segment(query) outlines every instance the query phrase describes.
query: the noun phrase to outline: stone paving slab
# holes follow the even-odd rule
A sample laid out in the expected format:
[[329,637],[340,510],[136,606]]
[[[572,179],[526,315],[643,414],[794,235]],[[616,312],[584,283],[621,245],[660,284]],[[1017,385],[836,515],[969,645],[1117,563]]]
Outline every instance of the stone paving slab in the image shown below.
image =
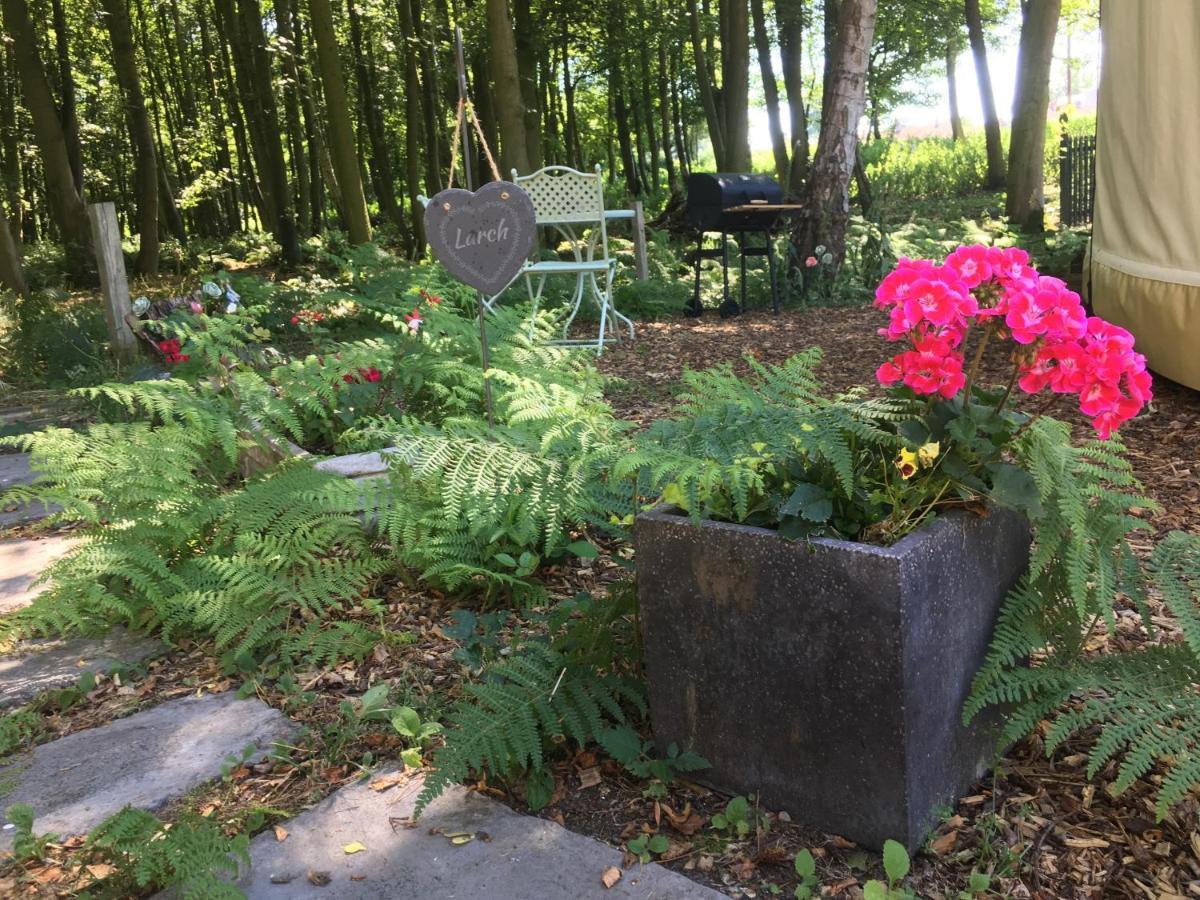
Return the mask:
[[[9,510],[10,503],[5,500],[4,494],[9,488],[32,483],[35,477],[29,466],[30,453],[17,453],[15,454],[0,454],[0,531],[39,520],[61,509],[57,504],[46,505],[39,502]],[[0,567],[0,576],[4,572]]]
[[[283,824],[289,834],[281,843],[270,830],[251,841],[252,868],[238,884],[251,900],[546,900],[718,900],[725,896],[656,864],[630,867],[611,890],[601,884],[601,874],[611,866],[621,867],[622,852],[596,840],[569,831],[552,822],[525,815],[459,786],[449,791],[427,809],[415,829],[395,820],[411,814],[422,781],[418,778],[403,786],[377,793],[362,783],[341,789],[308,812]],[[434,826],[444,832],[475,832],[478,838],[457,846],[440,834],[429,834]],[[325,887],[311,884],[306,875],[310,870],[329,873],[330,881]],[[355,841],[368,849],[348,856],[342,848]]]
[[0,614],[11,612],[29,605],[37,594],[46,588],[44,584],[33,588],[34,581],[52,563],[67,553],[74,541],[70,535],[55,534],[40,537],[0,540]]
[[[222,764],[230,754],[238,756],[249,743],[257,746],[259,759],[269,751],[273,742],[290,740],[300,728],[280,713],[257,699],[239,700],[234,692],[182,698],[87,731],[77,732],[38,747],[0,770],[0,785],[4,786],[3,806],[23,801],[35,809],[34,833],[83,834],[127,805],[155,812],[221,773]],[[11,847],[12,829],[0,829],[0,850]]]
[[121,627],[115,627],[103,638],[52,639],[21,642],[11,651],[0,657],[0,710],[27,702],[40,692],[68,687],[77,683],[83,673],[108,671],[120,665],[131,665],[166,652],[167,646],[157,639],[130,634]]
[[0,492],[12,487],[31,483],[34,477],[29,466],[30,454],[25,453],[0,454]]

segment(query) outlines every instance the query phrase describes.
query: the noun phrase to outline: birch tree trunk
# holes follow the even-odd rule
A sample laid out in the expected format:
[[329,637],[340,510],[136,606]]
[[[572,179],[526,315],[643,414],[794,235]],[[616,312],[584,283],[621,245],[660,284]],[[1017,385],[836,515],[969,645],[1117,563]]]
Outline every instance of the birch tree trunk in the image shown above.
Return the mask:
[[816,246],[823,245],[834,258],[834,264],[840,266],[845,254],[845,232],[849,217],[849,185],[855,169],[858,139],[857,128],[864,111],[867,61],[875,24],[877,0],[841,0],[836,37],[830,62],[830,80],[826,86],[827,99],[817,150],[809,174],[804,215],[792,236],[797,259],[802,260],[813,254]]
[[1024,0],[1022,7],[1023,18],[1020,38],[1017,79],[1009,150],[1006,212],[1011,222],[1028,231],[1044,232],[1044,156],[1050,73],[1055,39],[1061,8],[1061,0]]

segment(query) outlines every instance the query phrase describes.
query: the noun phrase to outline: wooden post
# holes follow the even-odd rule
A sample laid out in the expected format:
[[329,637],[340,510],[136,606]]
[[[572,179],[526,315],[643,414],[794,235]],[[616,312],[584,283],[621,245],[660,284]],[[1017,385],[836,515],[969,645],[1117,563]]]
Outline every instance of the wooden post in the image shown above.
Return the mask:
[[634,215],[633,226],[633,240],[635,247],[636,266],[638,279],[642,281],[649,281],[648,257],[645,230],[645,221],[643,203],[639,200],[635,200],[632,205]]
[[119,357],[132,356],[136,348],[136,338],[125,318],[132,311],[121,243],[121,236],[114,202],[89,204],[88,210],[104,301],[104,313],[112,352]]

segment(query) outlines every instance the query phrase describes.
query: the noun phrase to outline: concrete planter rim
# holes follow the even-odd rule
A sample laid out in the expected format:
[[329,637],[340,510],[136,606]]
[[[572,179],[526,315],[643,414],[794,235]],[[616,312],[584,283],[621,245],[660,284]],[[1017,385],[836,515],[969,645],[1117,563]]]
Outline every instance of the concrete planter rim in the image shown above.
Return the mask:
[[988,518],[960,509],[952,509],[936,515],[930,520],[925,521],[898,541],[890,545],[884,545],[868,542],[826,537],[792,539],[780,535],[778,529],[705,518],[697,520],[677,506],[666,504],[661,504],[639,514],[641,517],[673,521],[685,520],[699,529],[714,529],[752,536],[770,537],[789,544],[808,545],[833,550],[850,550],[857,554],[866,553],[884,558],[900,560],[907,556],[911,551],[950,525],[950,520],[963,518],[978,519]]

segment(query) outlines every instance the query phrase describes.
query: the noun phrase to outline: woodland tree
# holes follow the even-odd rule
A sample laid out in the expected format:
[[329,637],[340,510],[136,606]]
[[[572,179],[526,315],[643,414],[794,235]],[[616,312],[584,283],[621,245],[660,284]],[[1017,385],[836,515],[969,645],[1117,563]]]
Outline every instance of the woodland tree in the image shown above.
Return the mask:
[[309,0],[313,34],[317,50],[320,75],[324,90],[329,140],[335,176],[341,198],[347,229],[351,242],[357,244],[366,243],[372,236],[363,189],[353,127],[341,67],[329,0]]
[[1003,187],[1005,180],[1005,168],[999,120],[996,109],[987,57],[987,51],[980,5],[980,0],[965,0],[965,15],[969,39],[975,66],[984,119],[987,164],[986,187],[996,189]]
[[114,66],[122,93],[133,148],[138,217],[139,250],[135,269],[139,274],[150,275],[157,273],[159,260],[159,171],[154,136],[147,111],[138,70],[131,24],[125,0],[102,0],[107,28],[111,37]]
[[1061,0],[1025,0],[1022,4],[1022,23],[1008,165],[1006,212],[1011,222],[1026,230],[1038,232],[1044,230],[1044,156],[1051,62],[1061,7]]
[[94,270],[91,252],[92,242],[83,197],[77,185],[66,138],[58,110],[38,50],[39,44],[26,0],[2,0],[0,4],[6,29],[13,39],[14,60],[26,107],[30,114],[36,142],[41,158],[47,203],[62,237],[68,269],[77,281],[88,280]]
[[810,168],[804,212],[792,237],[798,260],[813,255],[816,245],[824,245],[833,256],[836,264],[840,264],[845,254],[845,232],[849,217],[849,184],[854,172],[858,145],[858,124],[864,112],[868,58],[877,12],[876,0],[840,0],[824,114],[816,153]]

